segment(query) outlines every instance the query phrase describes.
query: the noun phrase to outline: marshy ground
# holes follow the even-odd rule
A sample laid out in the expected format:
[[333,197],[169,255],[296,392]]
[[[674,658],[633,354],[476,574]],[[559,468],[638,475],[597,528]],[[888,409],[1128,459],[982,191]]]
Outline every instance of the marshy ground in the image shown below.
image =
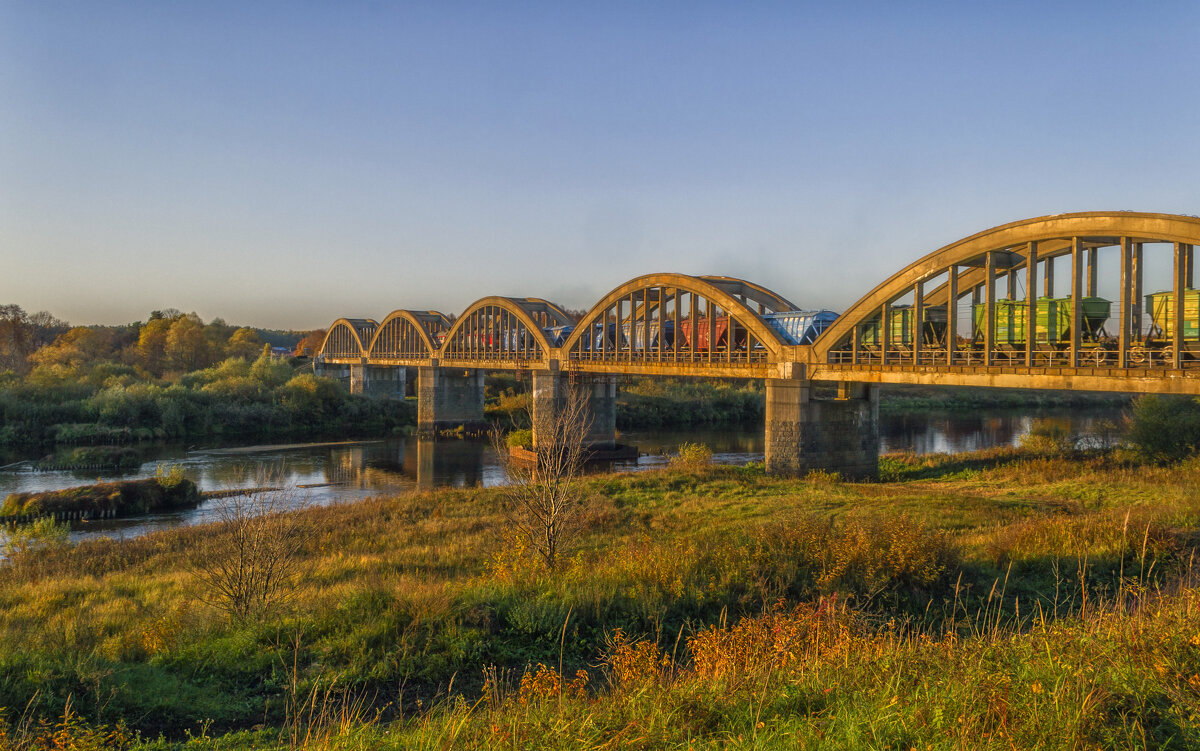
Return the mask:
[[760,467],[712,467],[589,477],[587,521],[559,570],[547,573],[506,530],[499,494],[490,489],[444,490],[288,514],[297,542],[280,596],[248,617],[231,617],[196,573],[231,533],[227,526],[195,526],[121,542],[99,540],[19,554],[0,570],[0,747],[50,747],[66,738],[77,747],[202,748],[1190,748],[1200,744],[1200,598],[1194,559],[1200,510],[1200,459],[1158,467],[1109,452],[1046,456],[1015,449],[948,456],[886,456],[881,482],[851,483],[820,474],[796,481],[763,475]]

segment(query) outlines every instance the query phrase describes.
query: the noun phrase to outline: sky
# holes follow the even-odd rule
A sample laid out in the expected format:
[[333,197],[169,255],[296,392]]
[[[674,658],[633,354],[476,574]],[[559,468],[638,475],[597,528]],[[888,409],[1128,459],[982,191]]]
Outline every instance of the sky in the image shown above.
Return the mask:
[[0,302],[51,312],[73,323],[127,323],[166,307],[271,328],[319,329],[339,316],[382,318],[398,307],[458,313],[484,295],[540,297],[583,310],[632,277],[663,271],[743,277],[770,287],[802,307],[843,310],[883,279],[924,254],[983,229],[1023,218],[1070,211],[1115,210],[1200,214],[1200,4],[1192,2],[544,2],[73,2],[0,0]]

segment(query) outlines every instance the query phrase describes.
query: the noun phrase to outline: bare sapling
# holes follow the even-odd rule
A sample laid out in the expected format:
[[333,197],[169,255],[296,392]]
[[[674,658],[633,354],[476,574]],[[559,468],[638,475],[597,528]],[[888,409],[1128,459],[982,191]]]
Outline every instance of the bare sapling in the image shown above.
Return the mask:
[[521,460],[511,457],[503,435],[493,430],[493,443],[511,482],[501,488],[507,527],[523,541],[529,550],[536,552],[548,570],[557,569],[563,549],[579,532],[588,510],[588,499],[580,482],[588,448],[587,439],[592,424],[587,391],[563,384],[565,393],[556,395],[553,409],[533,409],[531,419],[535,439],[532,451],[536,459]]
[[234,621],[243,622],[265,615],[291,598],[295,592],[301,561],[300,554],[306,535],[298,515],[291,510],[297,506],[296,489],[273,490],[259,488],[249,489],[245,495],[224,499],[216,512],[212,531],[191,555],[190,567],[199,599],[227,613]]

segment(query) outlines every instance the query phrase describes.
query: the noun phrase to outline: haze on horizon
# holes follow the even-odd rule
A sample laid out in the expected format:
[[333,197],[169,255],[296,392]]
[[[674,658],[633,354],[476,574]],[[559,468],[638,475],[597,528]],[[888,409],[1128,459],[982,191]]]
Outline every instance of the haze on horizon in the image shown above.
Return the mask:
[[73,323],[125,323],[167,306],[240,324],[299,329],[323,327],[339,315],[382,317],[398,306],[458,312],[483,295],[537,296],[582,309],[633,276],[660,271],[740,276],[765,284],[805,307],[843,309],[884,278],[928,251],[988,227],[1046,213],[1118,209],[1197,214],[1200,7],[1192,3],[719,3],[289,3],[11,2],[0,5],[0,300],[50,312]]

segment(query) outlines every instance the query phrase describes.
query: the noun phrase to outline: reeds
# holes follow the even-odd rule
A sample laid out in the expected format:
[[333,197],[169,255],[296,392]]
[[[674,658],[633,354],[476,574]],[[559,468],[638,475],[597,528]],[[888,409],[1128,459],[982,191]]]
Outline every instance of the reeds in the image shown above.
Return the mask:
[[69,708],[93,729],[125,721],[148,739],[166,733],[161,749],[205,731],[216,747],[363,748],[872,747],[965,748],[1188,747],[1200,706],[1200,608],[1194,561],[1200,505],[1195,464],[1141,466],[1110,454],[1042,459],[1004,452],[912,461],[931,473],[911,482],[867,483],[790,481],[721,467],[585,479],[587,488],[610,504],[554,572],[547,572],[499,534],[503,515],[493,490],[450,490],[295,512],[306,534],[297,550],[299,574],[285,603],[261,618],[235,623],[194,598],[186,558],[201,540],[225,534],[217,525],[185,528],[125,541],[95,541],[43,551],[36,567],[0,565],[0,699],[10,744],[22,715],[54,725]]

